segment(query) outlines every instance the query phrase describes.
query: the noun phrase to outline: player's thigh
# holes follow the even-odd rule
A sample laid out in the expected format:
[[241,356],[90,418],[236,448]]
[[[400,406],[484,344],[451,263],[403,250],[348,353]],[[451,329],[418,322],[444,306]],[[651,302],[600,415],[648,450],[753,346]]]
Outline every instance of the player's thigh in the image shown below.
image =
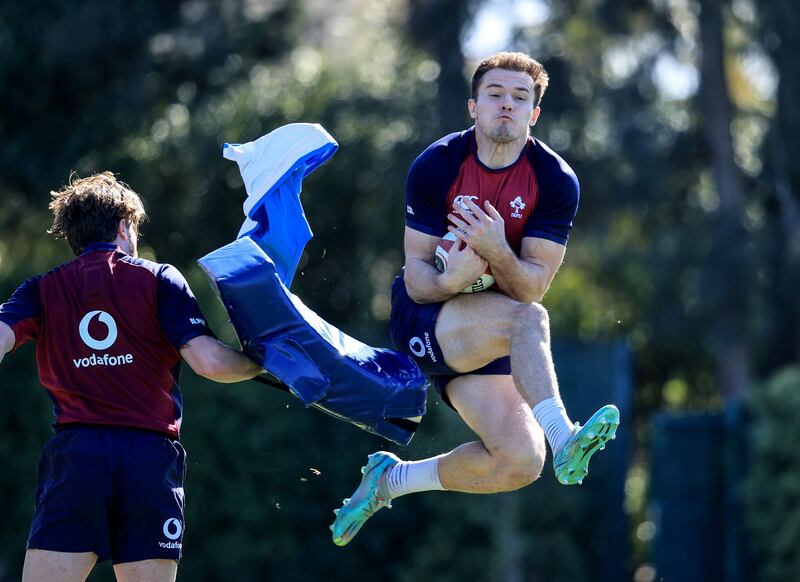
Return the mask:
[[114,567],[115,574],[118,582],[173,582],[176,580],[177,564],[176,560],[160,559],[152,559],[140,561],[116,564]]
[[32,549],[26,552],[23,569],[22,582],[51,582],[57,580],[61,582],[81,582],[85,580],[96,563],[99,556],[92,552],[83,552],[79,553]]
[[544,434],[534,418],[530,407],[519,393],[510,375],[465,375],[452,379],[446,387],[447,394],[453,406],[465,422],[480,438],[487,450],[494,456],[505,457],[508,461],[518,463],[534,463],[543,462],[545,454]]
[[450,368],[458,372],[463,372],[475,370],[498,358],[510,355],[510,338],[515,323],[530,306],[518,302],[500,293],[488,292],[459,295],[444,303],[436,321],[435,335],[446,362]]

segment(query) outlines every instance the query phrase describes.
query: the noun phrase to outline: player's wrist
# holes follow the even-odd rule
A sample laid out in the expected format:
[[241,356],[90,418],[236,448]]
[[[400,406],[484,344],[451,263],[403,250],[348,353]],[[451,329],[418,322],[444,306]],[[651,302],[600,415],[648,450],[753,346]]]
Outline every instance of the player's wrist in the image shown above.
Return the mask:
[[504,245],[496,247],[484,255],[484,259],[488,262],[493,271],[498,270],[502,270],[502,267],[518,261],[518,258],[508,244],[504,244]]
[[455,271],[451,270],[440,273],[436,276],[436,283],[438,288],[442,291],[451,295],[456,295],[463,287],[470,283],[462,283],[456,275]]

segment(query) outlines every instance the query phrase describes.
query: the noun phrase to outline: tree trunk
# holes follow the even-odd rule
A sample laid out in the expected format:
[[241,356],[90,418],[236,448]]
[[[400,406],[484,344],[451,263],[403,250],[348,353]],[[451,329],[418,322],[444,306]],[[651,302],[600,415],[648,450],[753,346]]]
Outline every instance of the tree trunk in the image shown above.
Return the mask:
[[797,56],[800,52],[800,4],[793,0],[777,0],[765,4],[761,9],[763,26],[762,35],[764,44],[771,55],[779,77],[776,100],[776,109],[764,154],[767,168],[768,186],[778,202],[780,221],[783,231],[783,243],[775,262],[777,266],[774,270],[774,297],[773,302],[776,306],[776,319],[781,322],[776,333],[770,340],[784,346],[781,356],[774,364],[778,367],[800,359],[800,307],[797,303],[797,289],[800,284],[800,165],[794,162],[800,157],[800,111],[797,106],[800,95],[800,77],[797,73]]
[[437,107],[439,118],[439,127],[443,135],[464,129],[469,123],[466,103],[469,96],[468,87],[464,75],[465,60],[461,47],[461,36],[471,17],[473,0],[409,0],[410,15],[409,22],[410,35],[418,45],[424,47],[442,68],[437,83]]
[[749,296],[748,290],[751,273],[747,259],[748,247],[747,234],[742,224],[745,194],[740,171],[735,162],[731,132],[732,106],[727,87],[724,65],[724,34],[722,8],[720,0],[701,0],[700,30],[702,47],[701,73],[702,81],[700,96],[706,137],[711,154],[713,174],[720,205],[713,227],[715,241],[711,267],[716,275],[717,283],[725,288],[718,314],[717,336],[718,346],[716,354],[719,386],[726,400],[741,401],[748,384],[750,373],[750,356],[746,338]]
[[519,522],[519,517],[522,506],[520,492],[515,491],[497,495],[497,513],[494,517],[491,530],[493,546],[493,555],[496,561],[495,571],[501,574],[497,577],[505,582],[523,582],[524,578],[523,569],[523,546],[522,533]]
[[701,65],[702,81],[700,97],[706,136],[711,155],[713,173],[720,204],[713,224],[714,252],[709,263],[714,282],[722,292],[717,314],[717,380],[725,400],[725,444],[722,453],[728,461],[725,465],[724,512],[722,519],[724,567],[723,578],[730,582],[742,581],[742,543],[741,510],[737,493],[738,485],[743,469],[738,455],[741,444],[741,404],[750,379],[750,354],[747,342],[747,326],[749,311],[752,270],[748,256],[748,234],[742,223],[745,195],[741,172],[735,162],[731,130],[733,117],[724,68],[724,42],[723,3],[719,0],[701,0],[700,31],[702,47]]

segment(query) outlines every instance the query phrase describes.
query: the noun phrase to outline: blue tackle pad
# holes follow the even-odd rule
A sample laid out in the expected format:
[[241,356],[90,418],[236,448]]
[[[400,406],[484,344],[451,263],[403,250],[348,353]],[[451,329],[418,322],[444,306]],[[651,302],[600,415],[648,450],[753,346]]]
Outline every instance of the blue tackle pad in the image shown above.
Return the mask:
[[203,257],[199,262],[211,279],[227,311],[246,354],[278,379],[277,383],[264,376],[258,378],[263,382],[290,391],[308,406],[312,406],[404,446],[410,441],[425,410],[427,384],[424,374],[410,358],[398,352],[368,346],[348,336],[319,317],[289,291],[301,254],[312,234],[300,200],[303,179],[330,158],[338,148],[338,143],[320,124],[294,123],[282,126],[252,142],[241,144],[225,144],[222,156],[238,164],[247,194],[243,207],[245,220],[235,241]]
[[254,141],[243,144],[224,144],[222,156],[237,163],[248,195],[243,205],[245,220],[236,238],[250,236],[273,260],[280,277],[286,286],[290,287],[299,261],[306,244],[313,236],[300,200],[303,179],[334,155],[338,148],[338,143],[321,125],[309,123],[294,123],[282,126]]
[[426,408],[427,381],[419,367],[406,355],[391,350],[371,347],[347,335],[318,316],[284,285],[271,258],[247,235],[199,259],[201,267],[213,281],[217,292],[230,317],[245,353],[286,386],[302,402],[401,445],[409,443]]

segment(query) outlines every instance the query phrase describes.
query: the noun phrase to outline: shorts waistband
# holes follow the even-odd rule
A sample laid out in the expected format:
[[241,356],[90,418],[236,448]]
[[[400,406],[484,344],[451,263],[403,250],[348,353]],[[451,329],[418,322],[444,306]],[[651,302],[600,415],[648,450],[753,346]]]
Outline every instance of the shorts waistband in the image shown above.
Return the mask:
[[52,428],[54,433],[59,433],[72,430],[100,430],[121,433],[148,435],[156,436],[166,438],[170,440],[179,441],[180,439],[167,433],[145,428],[121,425],[113,425],[89,423],[79,423],[53,424]]

